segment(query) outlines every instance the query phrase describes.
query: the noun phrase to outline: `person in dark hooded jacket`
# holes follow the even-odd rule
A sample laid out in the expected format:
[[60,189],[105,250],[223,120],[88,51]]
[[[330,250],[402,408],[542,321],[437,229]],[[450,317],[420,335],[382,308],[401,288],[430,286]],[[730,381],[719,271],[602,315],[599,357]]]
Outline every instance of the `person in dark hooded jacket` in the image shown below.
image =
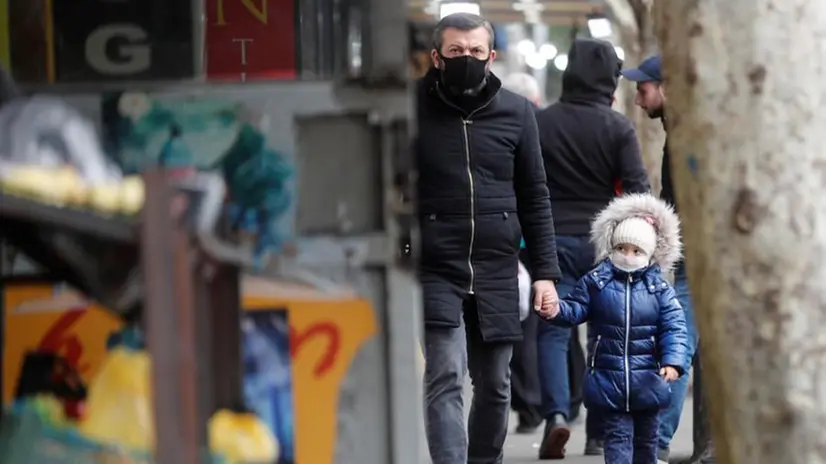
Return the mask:
[[615,199],[594,220],[591,236],[599,264],[580,279],[573,291],[561,301],[557,311],[539,311],[540,316],[551,319],[554,323],[569,326],[589,321],[595,337],[589,348],[589,366],[584,387],[585,404],[589,411],[599,410],[605,437],[605,464],[656,463],[658,455],[659,411],[671,401],[671,384],[685,373],[688,333],[685,316],[673,288],[666,281],[662,273],[671,271],[681,255],[679,220],[669,204],[649,194],[631,194]]
[[[510,378],[509,365],[514,343],[522,338],[519,313],[518,270],[520,239],[523,234],[530,256],[535,306],[543,307],[557,302],[555,282],[560,276],[556,255],[553,224],[533,105],[525,98],[503,88],[499,79],[489,71],[495,57],[493,29],[489,22],[474,14],[458,13],[444,17],[434,29],[433,68],[417,83],[418,135],[414,148],[418,172],[417,188],[421,242],[419,276],[423,288],[426,430],[432,464],[500,463],[509,417]],[[474,385],[473,403],[466,433],[463,400],[464,375],[468,371]]]
[[21,94],[14,80],[10,74],[3,66],[0,66],[0,106],[1,106],[15,98],[21,95]]
[[[644,168],[634,127],[629,119],[611,108],[622,65],[611,43],[594,39],[576,39],[570,48],[567,68],[563,73],[561,100],[537,114],[541,147],[551,200],[553,204],[559,262],[562,275],[558,290],[561,297],[572,290],[575,283],[594,264],[594,253],[588,239],[591,219],[616,196],[616,184],[626,193],[647,192],[650,188],[647,174]],[[542,323],[538,330],[538,361],[546,425],[539,451],[539,459],[560,459],[564,457],[566,444],[570,434],[571,393],[568,375],[568,354],[572,329]],[[591,411],[586,419],[586,455],[601,455],[599,420]]]

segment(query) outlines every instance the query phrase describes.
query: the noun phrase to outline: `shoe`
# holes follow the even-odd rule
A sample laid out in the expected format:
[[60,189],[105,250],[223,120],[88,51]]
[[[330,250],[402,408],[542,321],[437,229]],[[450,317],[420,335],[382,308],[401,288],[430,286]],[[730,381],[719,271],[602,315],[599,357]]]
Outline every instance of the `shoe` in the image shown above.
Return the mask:
[[521,435],[529,435],[535,433],[539,426],[539,424],[535,424],[527,423],[520,422],[515,429],[515,433]]
[[669,461],[670,449],[666,448],[664,449],[659,449],[658,452],[657,464],[669,464]]
[[542,416],[532,411],[529,413],[518,413],[518,423],[515,429],[515,434],[528,435],[535,433],[536,431],[543,422]]
[[586,439],[586,442],[584,451],[584,455],[589,456],[604,456],[604,445],[601,440],[593,439]]
[[570,429],[564,416],[560,414],[556,414],[546,421],[545,428],[542,441],[539,450],[539,460],[557,460],[565,458],[565,447],[570,437]]
[[695,452],[690,458],[680,461],[679,464],[715,464],[716,460],[713,446],[707,446],[700,452]]

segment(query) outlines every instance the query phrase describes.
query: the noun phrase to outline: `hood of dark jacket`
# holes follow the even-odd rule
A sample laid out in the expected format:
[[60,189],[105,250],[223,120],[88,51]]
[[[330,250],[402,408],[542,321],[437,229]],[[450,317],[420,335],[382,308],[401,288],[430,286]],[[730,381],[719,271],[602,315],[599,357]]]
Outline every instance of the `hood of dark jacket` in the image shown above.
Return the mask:
[[574,41],[568,53],[568,65],[563,74],[563,86],[561,100],[572,102],[590,102],[610,104],[618,83],[619,73],[622,64],[617,55],[613,45],[603,40],[582,38]]

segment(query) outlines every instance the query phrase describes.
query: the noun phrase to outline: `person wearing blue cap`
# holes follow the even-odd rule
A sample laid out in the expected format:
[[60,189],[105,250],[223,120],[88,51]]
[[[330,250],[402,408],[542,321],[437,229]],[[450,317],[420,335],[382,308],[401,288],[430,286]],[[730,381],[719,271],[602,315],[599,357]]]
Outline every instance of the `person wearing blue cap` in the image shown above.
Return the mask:
[[[654,55],[641,62],[637,68],[622,70],[621,74],[624,78],[636,83],[637,90],[635,103],[653,119],[660,119],[665,126],[665,112],[666,94],[661,69],[661,55]],[[687,393],[689,376],[685,375],[672,385],[672,395],[670,405],[660,412],[659,444],[660,448],[659,462],[668,462],[669,449],[670,443],[678,427]],[[679,302],[684,309],[689,332],[685,371],[688,373],[697,350],[698,337],[694,317],[693,305],[688,285],[684,261],[676,265],[674,273],[674,288]],[[662,182],[661,198],[676,207],[673,179],[670,168],[670,159],[667,140],[663,153],[661,178]],[[713,462],[713,448],[710,443],[699,443],[695,439],[695,452],[690,462],[700,464]],[[701,403],[702,399],[697,398],[695,402]],[[700,418],[695,418],[695,422],[700,423]]]

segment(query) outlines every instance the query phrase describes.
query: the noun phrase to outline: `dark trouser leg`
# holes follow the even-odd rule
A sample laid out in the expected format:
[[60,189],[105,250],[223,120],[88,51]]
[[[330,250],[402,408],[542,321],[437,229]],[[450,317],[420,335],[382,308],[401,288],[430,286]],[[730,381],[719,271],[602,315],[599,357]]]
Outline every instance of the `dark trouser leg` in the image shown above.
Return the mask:
[[597,440],[603,440],[604,434],[602,429],[604,420],[601,416],[601,410],[588,410],[586,414],[586,435],[588,439]]
[[569,420],[574,420],[579,416],[582,406],[582,390],[586,366],[585,361],[585,355],[583,351],[579,336],[579,332],[577,328],[573,328],[569,345],[568,360],[568,368],[570,399],[570,412],[568,415]]
[[463,464],[467,462],[467,440],[465,428],[463,402],[463,392],[464,376],[467,369],[466,346],[466,333],[464,327],[454,328],[426,327],[424,333],[424,341],[423,345],[426,365],[424,378],[426,433],[432,464]]
[[527,428],[534,428],[541,424],[543,418],[539,410],[541,403],[537,363],[536,335],[539,317],[532,311],[526,320],[522,322],[522,327],[524,336],[523,341],[514,344],[513,351],[513,357],[511,361],[511,405],[513,410],[518,413],[520,421],[519,426]]
[[629,413],[613,411],[601,411],[600,415],[603,419],[604,441],[604,462],[607,464],[632,464],[634,452],[634,445],[633,441],[634,433],[634,417]]
[[473,397],[468,424],[469,442],[467,464],[502,464],[503,448],[507,434],[509,414],[510,384],[510,363],[513,351],[513,343],[487,343],[483,341],[479,329],[473,322],[476,318],[475,314],[466,312],[468,366],[473,388]]
[[650,411],[633,412],[634,427],[633,444],[634,448],[633,455],[633,464],[653,464],[657,462],[658,446],[658,435],[659,423],[658,410],[655,409]]
[[567,417],[570,412],[570,393],[568,381],[567,354],[571,332],[571,328],[558,327],[542,321],[539,327],[537,341],[540,384],[542,388],[543,414],[547,419],[556,414],[560,414]]

